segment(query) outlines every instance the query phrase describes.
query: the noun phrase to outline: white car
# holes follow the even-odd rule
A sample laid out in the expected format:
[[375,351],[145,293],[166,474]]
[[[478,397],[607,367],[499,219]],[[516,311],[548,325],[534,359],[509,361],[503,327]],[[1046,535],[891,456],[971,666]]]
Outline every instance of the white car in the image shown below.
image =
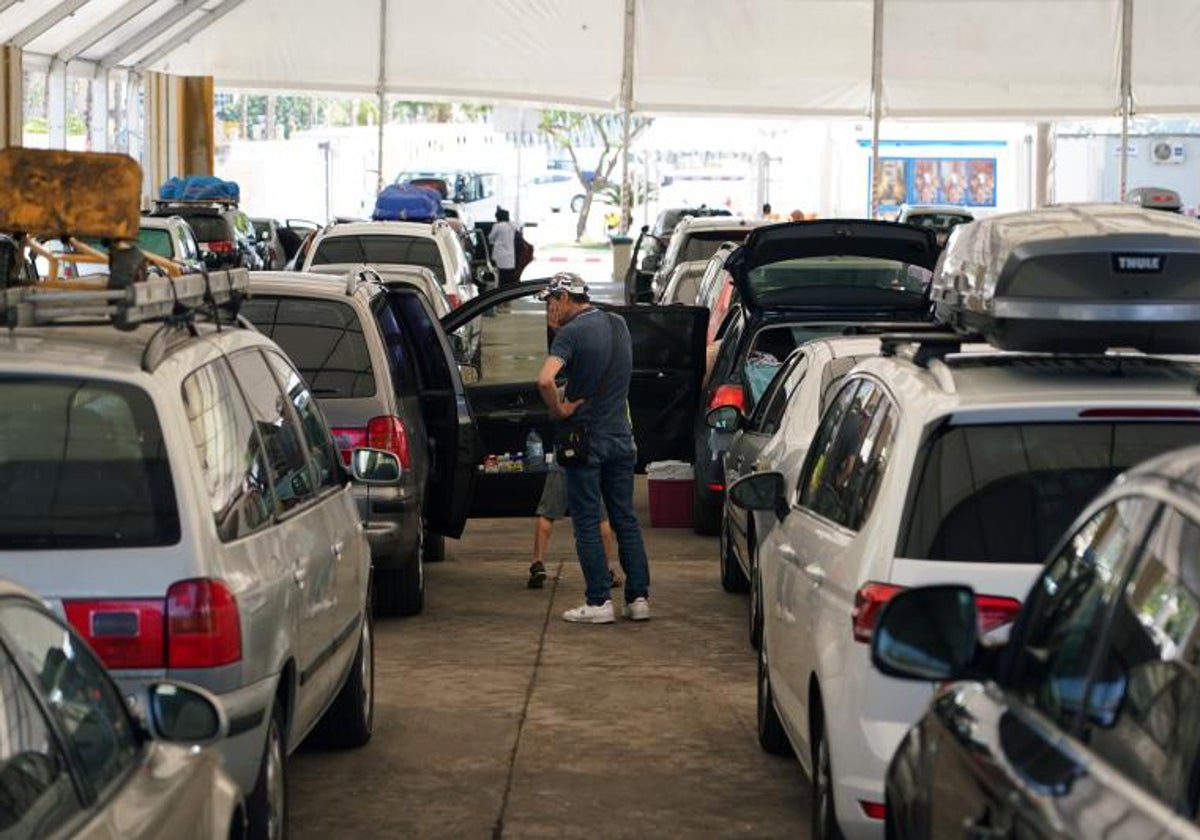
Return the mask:
[[[760,541],[755,584],[762,596],[763,636],[759,654],[758,740],[770,752],[794,751],[813,782],[814,836],[880,837],[886,815],[884,775],[895,748],[931,699],[933,686],[883,676],[871,667],[869,642],[887,600],[906,587],[961,583],[975,589],[983,633],[1002,637],[1057,538],[1112,478],[1132,465],[1166,451],[1200,442],[1200,411],[1195,400],[1200,361],[1104,350],[1112,336],[1124,347],[1161,345],[1175,352],[1198,351],[1195,299],[1164,292],[1113,301],[1099,297],[1098,289],[1175,289],[1200,255],[1200,236],[1195,225],[1154,236],[1154,220],[1082,209],[1077,215],[1057,210],[1057,228],[1037,214],[1019,214],[977,230],[981,243],[956,235],[934,281],[934,297],[942,307],[959,306],[993,344],[1023,345],[1017,353],[963,344],[968,338],[951,332],[881,338],[881,355],[862,362],[849,374],[822,417],[795,483],[785,483],[782,472],[759,472],[730,487],[733,503],[775,516],[778,521]],[[1058,287],[1049,300],[1009,298],[1027,288],[1045,287],[1038,269],[1045,261],[1078,278],[1065,298]],[[1147,279],[1152,252],[1170,247],[1173,259]],[[1063,323],[1035,319],[1065,310],[1076,316]],[[1139,261],[1123,259],[1134,229]],[[1047,352],[1067,340],[1071,352]]]
[[[724,456],[725,480],[730,484],[750,473],[774,470],[783,473],[786,485],[794,486],[810,442],[825,408],[831,401],[842,378],[862,359],[878,354],[879,339],[850,336],[809,341],[801,345],[788,357],[749,417],[743,416],[735,406],[723,406],[708,413],[710,427],[738,430]],[[726,501],[721,531],[720,568],[723,589],[732,592],[751,591],[749,610],[750,643],[757,649],[762,629],[762,591],[752,590],[751,583],[756,580],[757,539],[768,531],[774,522],[773,513],[750,512]]]
[[652,299],[656,300],[660,298],[677,265],[687,262],[709,260],[727,242],[742,242],[752,229],[769,224],[770,222],[731,216],[690,216],[682,219],[675,226],[665,253],[656,267],[651,285]]
[[903,204],[899,209],[896,222],[934,229],[939,246],[945,245],[952,230],[959,225],[971,222],[975,218],[971,211],[964,207],[953,205],[915,205]]
[[657,302],[661,305],[683,304],[691,306],[696,305],[700,281],[704,276],[709,260],[697,260],[681,263],[677,265],[664,289],[661,297]]

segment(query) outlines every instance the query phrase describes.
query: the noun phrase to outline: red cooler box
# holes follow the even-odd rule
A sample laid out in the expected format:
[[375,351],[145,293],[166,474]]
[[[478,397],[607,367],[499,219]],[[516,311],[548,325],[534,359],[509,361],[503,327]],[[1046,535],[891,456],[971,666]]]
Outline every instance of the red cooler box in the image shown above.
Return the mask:
[[650,526],[654,528],[685,528],[693,526],[693,467],[689,464],[676,461],[653,462],[647,466],[649,505],[650,509]]

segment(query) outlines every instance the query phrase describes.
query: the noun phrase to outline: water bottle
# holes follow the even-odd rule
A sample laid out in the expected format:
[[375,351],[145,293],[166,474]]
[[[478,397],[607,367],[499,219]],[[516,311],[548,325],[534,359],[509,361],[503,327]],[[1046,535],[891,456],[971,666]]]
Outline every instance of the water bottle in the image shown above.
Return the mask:
[[510,453],[504,451],[498,458],[498,472],[502,473],[506,473],[510,471]]
[[530,470],[537,470],[542,469],[545,465],[544,445],[542,439],[535,429],[531,429],[528,434],[526,440],[525,459],[526,457],[526,468]]
[[517,452],[513,459],[512,472],[522,472],[525,470],[524,459],[524,452]]

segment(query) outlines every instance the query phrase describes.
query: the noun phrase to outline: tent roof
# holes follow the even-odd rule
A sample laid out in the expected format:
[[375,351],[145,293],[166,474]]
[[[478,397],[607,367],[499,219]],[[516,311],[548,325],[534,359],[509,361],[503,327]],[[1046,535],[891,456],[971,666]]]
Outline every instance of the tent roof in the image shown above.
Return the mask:
[[[632,105],[637,111],[802,116],[860,116],[870,111],[875,0],[633,0],[633,49],[625,53],[626,0],[472,0],[456,3],[396,0],[0,0],[0,38],[24,48],[28,55],[67,61],[72,72],[88,75],[98,69],[119,68],[214,76],[220,86],[374,94],[382,81],[386,93],[410,97],[615,108],[620,101],[625,58],[632,58]],[[1137,110],[1142,113],[1200,113],[1200,77],[1182,71],[1200,35],[1200,5],[1192,0],[980,0],[882,0],[882,115],[896,117],[1056,117],[1113,115],[1120,105],[1122,8],[1131,9],[1130,78]],[[386,3],[386,64],[380,73],[380,3]]]

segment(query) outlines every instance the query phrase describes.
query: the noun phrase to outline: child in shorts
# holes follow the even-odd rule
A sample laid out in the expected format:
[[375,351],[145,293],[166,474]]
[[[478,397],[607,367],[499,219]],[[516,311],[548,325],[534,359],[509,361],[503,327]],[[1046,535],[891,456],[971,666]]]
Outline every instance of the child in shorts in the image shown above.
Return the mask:
[[[565,471],[556,464],[550,464],[542,494],[536,512],[535,536],[532,562],[529,569],[530,576],[526,586],[532,589],[542,588],[546,577],[544,558],[554,522],[567,514],[567,492]],[[600,524],[600,533],[613,587],[623,586],[624,580],[616,555],[615,538],[608,520],[604,517]]]

